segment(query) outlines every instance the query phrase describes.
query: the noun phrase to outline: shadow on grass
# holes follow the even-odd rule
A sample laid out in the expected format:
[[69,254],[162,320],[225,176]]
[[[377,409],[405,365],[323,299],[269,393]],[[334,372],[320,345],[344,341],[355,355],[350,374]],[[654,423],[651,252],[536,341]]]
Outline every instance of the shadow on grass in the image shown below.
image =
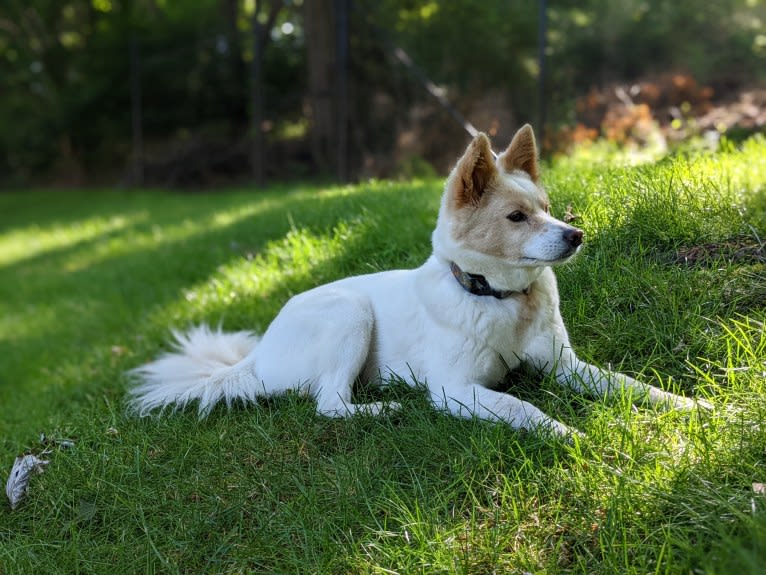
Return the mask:
[[[225,267],[249,266],[256,276],[258,256],[266,256],[294,228],[309,230],[320,237],[331,232],[338,224],[353,222],[339,252],[296,275],[288,274],[252,301],[216,299],[208,304],[201,319],[213,323],[223,318],[239,328],[263,328],[279,307],[292,293],[335,278],[339,274],[368,272],[365,263],[376,259],[376,255],[407,252],[417,240],[427,247],[427,230],[421,227],[422,213],[402,205],[397,224],[408,226],[407,232],[391,238],[385,223],[380,230],[374,213],[366,215],[364,206],[384,206],[400,188],[381,185],[348,194],[336,191],[324,194],[311,191],[292,194],[226,194],[211,196],[141,195],[137,197],[121,194],[94,197],[85,210],[80,205],[83,197],[55,197],[60,207],[44,209],[39,217],[20,218],[12,223],[15,231],[32,224],[43,232],[48,228],[75,228],[82,220],[123,218],[129,223],[59,249],[54,248],[4,266],[0,292],[6,308],[0,335],[0,355],[4,376],[0,382],[1,409],[9,412],[4,424],[23,425],[25,405],[38,414],[58,412],[54,419],[63,419],[82,402],[92,398],[92,393],[113,395],[122,370],[152,356],[174,322],[180,328],[194,316],[195,304],[184,301],[188,288],[213,282]],[[415,204],[425,211],[433,210],[429,188],[414,186],[414,193],[426,196]],[[73,207],[70,221],[63,213],[71,200]],[[272,301],[262,299],[274,293]]]

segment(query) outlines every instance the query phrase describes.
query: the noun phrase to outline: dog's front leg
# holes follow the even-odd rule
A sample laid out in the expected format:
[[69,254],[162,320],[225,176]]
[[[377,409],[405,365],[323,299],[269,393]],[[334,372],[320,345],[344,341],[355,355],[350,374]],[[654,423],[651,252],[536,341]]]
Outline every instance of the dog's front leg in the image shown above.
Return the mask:
[[565,436],[571,436],[579,432],[552,418],[533,405],[508,394],[495,391],[478,384],[458,384],[430,389],[431,399],[436,407],[447,410],[454,415],[465,418],[475,417],[486,420],[504,422],[517,429],[543,428],[549,430],[558,435]]
[[667,392],[663,390],[636,380],[622,373],[605,370],[580,360],[571,349],[565,347],[559,360],[555,365],[556,370],[555,375],[558,382],[580,391],[599,396],[610,396],[628,394],[634,402],[647,401],[653,404],[664,407],[686,410],[693,409],[697,404],[694,400]]

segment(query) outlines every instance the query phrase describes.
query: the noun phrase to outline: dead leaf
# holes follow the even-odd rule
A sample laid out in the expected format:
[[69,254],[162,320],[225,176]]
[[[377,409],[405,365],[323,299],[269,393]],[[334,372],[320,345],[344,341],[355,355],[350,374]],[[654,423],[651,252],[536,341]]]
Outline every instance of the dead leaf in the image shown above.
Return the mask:
[[28,454],[16,458],[6,485],[6,494],[10,502],[11,508],[15,510],[19,503],[26,494],[29,481],[33,473],[42,473],[44,466],[48,465],[49,461],[43,460],[32,454]]
[[574,213],[573,212],[573,207],[571,203],[566,206],[566,211],[563,217],[563,221],[567,223],[571,223],[579,219],[579,215]]

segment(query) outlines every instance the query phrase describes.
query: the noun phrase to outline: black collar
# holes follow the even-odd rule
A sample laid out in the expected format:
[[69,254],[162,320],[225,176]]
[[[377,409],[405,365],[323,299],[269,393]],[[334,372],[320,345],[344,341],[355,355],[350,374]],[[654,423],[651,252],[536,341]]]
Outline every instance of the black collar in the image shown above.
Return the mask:
[[492,296],[498,299],[504,299],[511,296],[521,294],[528,295],[530,288],[529,286],[522,290],[496,290],[490,286],[485,277],[481,275],[464,272],[455,262],[450,262],[450,268],[458,283],[468,292],[474,295],[481,296]]

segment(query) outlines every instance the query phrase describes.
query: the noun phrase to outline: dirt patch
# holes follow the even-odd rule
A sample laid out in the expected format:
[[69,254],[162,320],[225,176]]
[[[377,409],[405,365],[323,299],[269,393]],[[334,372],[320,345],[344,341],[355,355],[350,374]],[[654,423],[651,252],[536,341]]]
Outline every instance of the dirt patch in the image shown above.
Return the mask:
[[675,254],[674,263],[689,266],[710,266],[722,260],[739,264],[749,264],[766,263],[766,246],[750,238],[738,238],[719,242],[712,242],[678,249]]

